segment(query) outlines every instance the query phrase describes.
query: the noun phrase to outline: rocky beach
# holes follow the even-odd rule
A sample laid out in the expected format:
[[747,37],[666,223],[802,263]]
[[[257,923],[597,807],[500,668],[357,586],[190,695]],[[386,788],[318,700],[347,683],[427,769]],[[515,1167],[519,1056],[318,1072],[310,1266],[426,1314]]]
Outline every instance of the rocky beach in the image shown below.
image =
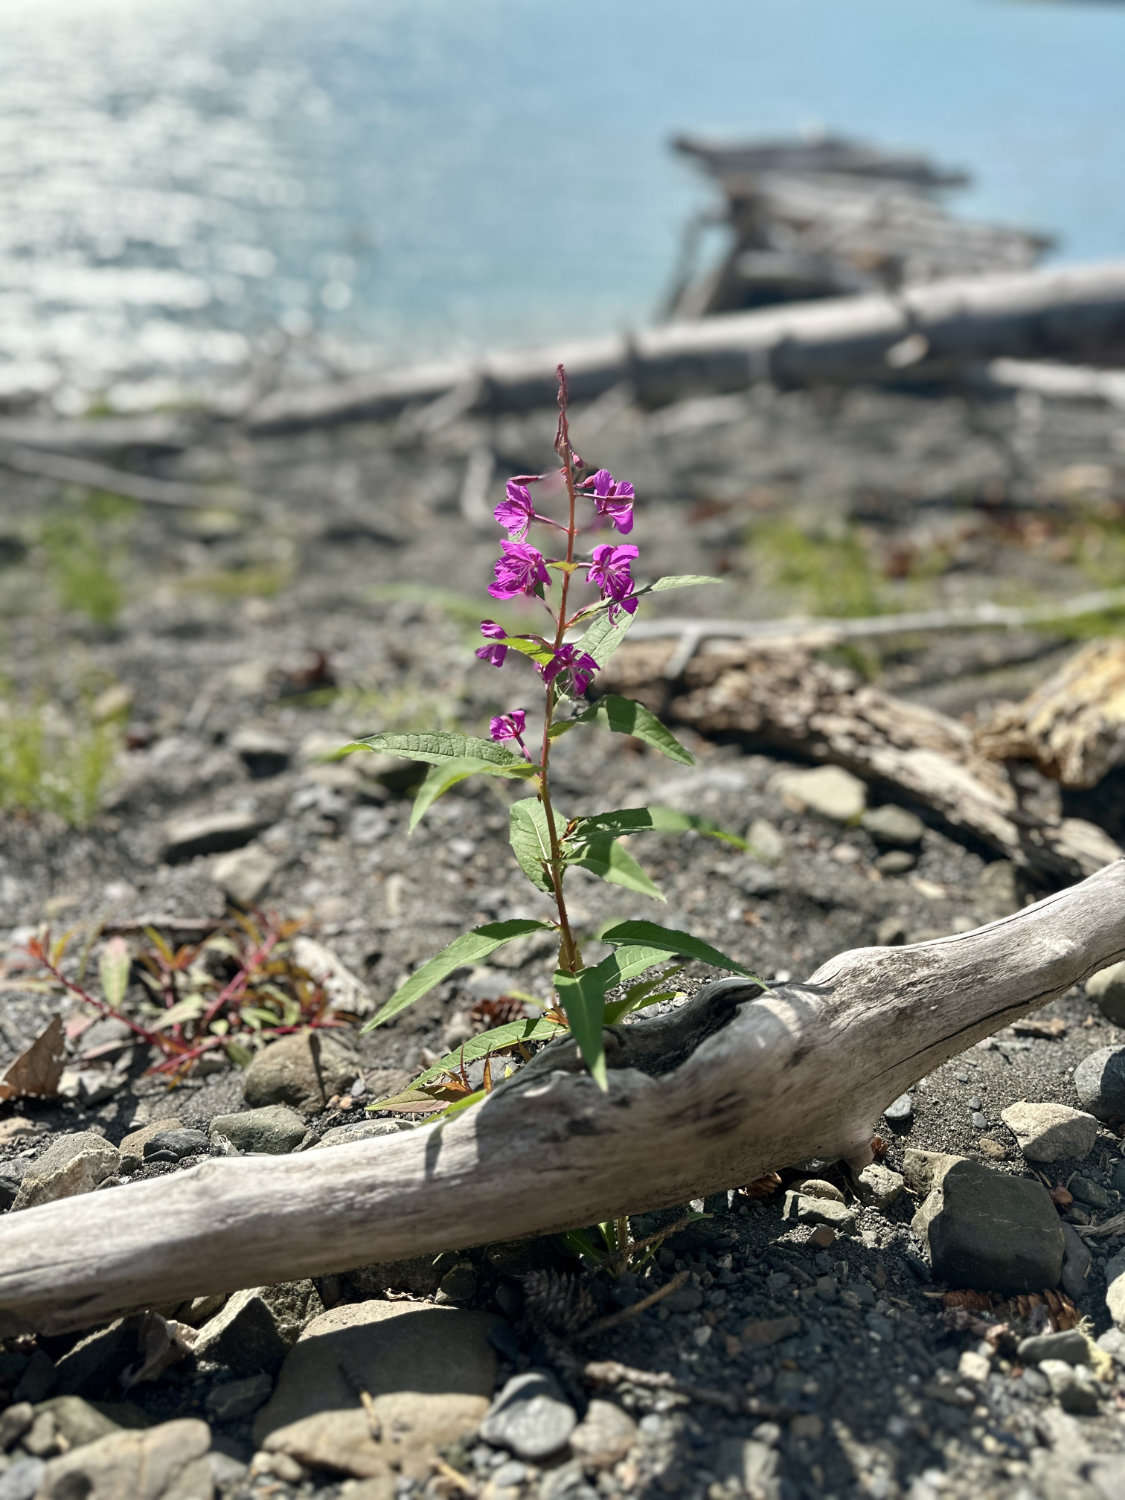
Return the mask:
[[[376,755],[328,758],[356,735],[440,726],[477,734],[519,687],[475,659],[504,478],[549,465],[552,413],[468,417],[409,411],[395,420],[264,436],[196,412],[66,427],[67,451],[205,496],[178,507],[118,499],[41,474],[5,472],[0,560],[7,670],[0,791],[0,1056],[7,1067],[61,1016],[66,1058],[53,1089],[12,1073],[0,1116],[0,1200],[5,1216],[173,1178],[215,1158],[318,1152],[370,1135],[430,1128],[416,1114],[373,1109],[494,1020],[550,999],[551,945],[532,937],[452,976],[398,1019],[362,1036],[358,1028],[418,964],[472,924],[547,913],[509,856],[505,790],[474,781],[452,789],[409,834],[411,769]],[[1124,981],[1110,972],[972,1046],[887,1106],[873,1164],[857,1174],[830,1160],[781,1164],[777,1174],[631,1221],[652,1252],[609,1269],[559,1236],[484,1246],[166,1304],[74,1332],[16,1334],[0,1346],[0,1497],[66,1496],[569,1497],[1041,1496],[1048,1500],[1113,1500],[1125,1473]],[[780,392],[761,385],[744,396],[693,397],[650,411],[623,386],[572,414],[578,447],[636,486],[637,577],[698,571],[723,583],[658,599],[650,619],[866,619],[917,610],[1052,606],[1120,580],[1125,448],[1113,405],[965,391]],[[736,734],[675,726],[696,764],[679,766],[624,735],[560,741],[555,794],[574,809],[660,804],[711,819],[750,846],[654,833],[637,849],[667,904],[574,877],[572,920],[589,933],[610,913],[691,931],[769,980],[801,979],[844,949],[920,943],[998,920],[1068,882],[1010,858],[883,782]],[[37,934],[76,929],[60,972],[91,990],[109,944],[128,945],[121,1011],[152,1020],[140,954],[211,941],[210,980],[227,975],[239,911],[279,943],[281,984],[316,981],[336,1026],[292,1030],[236,1056],[216,1046],[175,1079],[143,1038],[62,990],[26,953]],[[887,633],[812,650],[819,664],[960,721],[985,723],[999,703],[1024,699],[1114,616],[1050,626]],[[1124,826],[1119,772],[1074,792],[1025,765],[1014,770],[1026,808],[1084,818],[1118,841]],[[679,1006],[716,972],[693,962],[677,980]]]

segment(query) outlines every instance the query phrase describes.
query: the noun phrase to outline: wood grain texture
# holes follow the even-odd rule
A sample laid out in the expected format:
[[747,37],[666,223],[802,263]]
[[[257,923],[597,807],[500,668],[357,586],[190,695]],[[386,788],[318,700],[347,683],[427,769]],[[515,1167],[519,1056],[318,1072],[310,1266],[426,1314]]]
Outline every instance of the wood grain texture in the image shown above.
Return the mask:
[[668,722],[689,724],[709,736],[736,735],[749,744],[840,765],[871,782],[895,788],[910,801],[932,810],[951,828],[972,838],[1052,884],[1089,874],[1122,855],[1122,849],[1100,827],[1080,819],[1044,816],[1027,805],[1027,797],[1003,764],[980,753],[967,724],[925,706],[895,696],[862,681],[852,670],[826,665],[805,649],[784,644],[708,642],[680,667],[675,644],[655,641],[621,647],[599,678],[600,688],[637,697]]
[[173,1176],[28,1209],[0,1219],[0,1337],[27,1329],[61,1331],[95,1324],[132,1309],[409,1256],[550,1231],[669,1205],[751,1181],[766,1171],[816,1156],[868,1161],[872,1129],[885,1104],[942,1062],[1125,954],[1125,861],[1118,861],[1073,887],[978,930],[910,947],[857,949],[832,959],[805,981],[766,993],[744,980],[719,980],[674,1014],[608,1032],[610,1087],[603,1095],[580,1068],[572,1043],[555,1044],[471,1112],[403,1134],[295,1156],[215,1159]]

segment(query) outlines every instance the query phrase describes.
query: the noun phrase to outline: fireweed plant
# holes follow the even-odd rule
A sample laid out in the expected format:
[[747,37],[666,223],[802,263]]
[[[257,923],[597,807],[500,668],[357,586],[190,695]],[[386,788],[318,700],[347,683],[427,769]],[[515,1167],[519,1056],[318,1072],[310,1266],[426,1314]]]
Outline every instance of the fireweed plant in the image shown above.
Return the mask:
[[[643,830],[703,832],[748,847],[706,819],[659,807],[636,807],[571,818],[561,814],[551,794],[550,759],[554,742],[577,727],[594,727],[635,737],[680,764],[693,764],[691,752],[642,704],[610,693],[587,703],[586,694],[625,636],[644,594],[717,581],[696,575],[673,576],[639,587],[631,573],[640,549],[621,539],[633,533],[634,488],[602,469],[589,473],[570,443],[566,374],[560,365],[555,449],[561,468],[545,475],[520,475],[510,480],[493,516],[506,532],[488,592],[496,602],[528,597],[539,601],[551,622],[542,634],[511,635],[496,621],[483,620],[477,658],[502,671],[511,655],[537,673],[542,716],[538,722],[521,706],[491,718],[489,740],[452,733],[380,733],[355,741],[343,753],[366,748],[410,758],[432,766],[413,803],[411,830],[436,798],[472,774],[526,781],[535,793],[510,805],[510,842],[518,864],[533,886],[554,904],[554,916],[491,922],[463,935],[419,968],[372,1018],[367,1030],[391,1019],[460,967],[480,961],[504,943],[547,930],[558,936],[557,1003],[541,1020],[514,1021],[478,1036],[415,1080],[414,1094],[448,1073],[452,1083],[436,1087],[430,1097],[456,1100],[454,1107],[476,1101],[490,1086],[489,1055],[552,1037],[569,1028],[594,1079],[603,1090],[608,1086],[601,1029],[668,995],[667,982],[690,957],[753,978],[740,964],[692,935],[645,921],[611,923],[595,935],[614,950],[596,965],[586,965],[567,909],[564,884],[569,869],[582,868],[609,882],[663,900],[662,894],[620,839]],[[465,1062],[486,1058],[485,1091],[469,1090]],[[540,527],[555,556],[548,556],[527,538]],[[565,521],[539,509],[550,497],[558,495]],[[583,585],[595,588],[598,598],[575,601],[574,594]],[[612,538],[583,551],[586,539],[608,532]],[[623,986],[622,998],[606,998]]]

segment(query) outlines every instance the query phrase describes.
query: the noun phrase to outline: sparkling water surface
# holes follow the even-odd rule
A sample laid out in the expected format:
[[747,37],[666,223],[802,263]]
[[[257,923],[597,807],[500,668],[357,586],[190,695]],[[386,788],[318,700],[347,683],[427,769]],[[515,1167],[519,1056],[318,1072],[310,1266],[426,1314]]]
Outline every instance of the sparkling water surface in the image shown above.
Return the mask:
[[817,125],[928,153],[975,171],[975,186],[952,200],[962,212],[1055,232],[1062,260],[1124,253],[1125,5],[1004,0],[783,0],[316,0],[2,0],[0,17],[0,385],[64,377],[88,393],[168,374],[189,378],[239,370],[284,330],[291,340],[325,341],[350,363],[372,365],[599,333],[649,322],[669,287],[684,222],[711,195],[694,171],[666,149],[672,133],[788,134]]

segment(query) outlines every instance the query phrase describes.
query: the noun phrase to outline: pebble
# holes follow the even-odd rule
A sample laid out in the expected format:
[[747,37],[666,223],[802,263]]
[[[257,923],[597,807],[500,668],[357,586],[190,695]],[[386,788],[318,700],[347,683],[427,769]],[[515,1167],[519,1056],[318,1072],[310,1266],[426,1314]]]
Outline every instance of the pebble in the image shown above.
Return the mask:
[[155,1136],[169,1130],[182,1128],[182,1121],[178,1116],[164,1119],[154,1120],[128,1132],[120,1143],[121,1170],[134,1171],[143,1163],[146,1143]]
[[828,1181],[822,1179],[810,1178],[800,1182],[798,1190],[802,1195],[831,1200],[841,1203],[845,1201],[844,1193],[835,1185]]
[[[584,1418],[571,1432],[569,1441],[571,1450],[587,1467],[598,1469],[610,1468],[625,1457],[637,1440],[638,1434],[637,1425],[631,1416],[615,1403],[595,1398],[589,1402]],[[494,1478],[498,1483],[501,1470],[497,1470]]]
[[538,1461],[560,1451],[566,1444],[577,1423],[577,1417],[553,1377],[548,1373],[532,1370],[511,1378],[496,1397],[480,1425],[480,1438],[493,1445],[506,1448],[523,1460]]
[[914,1100],[912,1094],[904,1093],[891,1102],[883,1111],[884,1119],[893,1126],[906,1126],[911,1122],[914,1112]]
[[1083,1296],[1086,1290],[1086,1282],[1092,1263],[1092,1253],[1073,1225],[1063,1222],[1065,1241],[1064,1261],[1061,1282],[1063,1290],[1073,1299],[1077,1301]]
[[1120,1250],[1105,1265],[1106,1295],[1106,1303],[1114,1323],[1118,1329],[1125,1331],[1125,1250]]
[[783,1218],[803,1224],[826,1224],[842,1233],[854,1232],[857,1222],[855,1213],[844,1204],[829,1198],[810,1197],[794,1191],[788,1191],[785,1196],[783,1208]]
[[12,1212],[92,1191],[107,1179],[117,1174],[121,1163],[120,1151],[92,1130],[62,1135],[56,1138],[24,1174],[14,1201]]
[[782,797],[830,820],[844,824],[858,823],[865,810],[867,793],[865,782],[841,767],[826,765],[807,770],[788,770],[778,773],[773,779],[773,785]]
[[904,874],[915,868],[917,861],[917,857],[913,851],[901,849],[891,849],[875,857],[873,864],[874,868],[884,875]]
[[897,850],[914,850],[923,840],[925,826],[921,819],[906,809],[893,804],[884,804],[868,811],[861,816],[860,825],[873,839],[876,843]]
[[779,862],[785,853],[785,842],[783,836],[773,824],[762,818],[757,818],[752,821],[745,837],[751,846],[750,853],[753,858],[772,864]]
[[1107,1019],[1117,1026],[1125,1027],[1125,960],[1097,972],[1086,981],[1085,989],[1088,996],[1093,999]]
[[1024,880],[1014,863],[1003,859],[986,865],[977,880],[975,891],[976,902],[988,916],[997,918],[1011,914],[1022,909],[1024,893]]
[[1107,1190],[1098,1183],[1083,1174],[1075,1173],[1067,1181],[1068,1189],[1077,1200],[1091,1207],[1104,1210],[1110,1207],[1112,1201]]
[[1077,1328],[1064,1331],[1039,1335],[1023,1339],[1019,1344],[1017,1352],[1019,1360],[1026,1364],[1036,1364],[1045,1359],[1060,1360],[1073,1365],[1085,1365],[1090,1363],[1090,1352],[1088,1340]]
[[351,1144],[357,1141],[399,1134],[409,1131],[415,1127],[404,1121],[390,1120],[361,1120],[331,1128],[316,1142],[307,1149],[313,1150]]
[[48,1461],[43,1471],[35,1500],[70,1500],[80,1495],[92,1500],[111,1500],[127,1496],[131,1500],[185,1500],[212,1495],[213,1488],[208,1454],[212,1436],[206,1423],[196,1419],[180,1419],[146,1429],[118,1431]]
[[905,1189],[904,1179],[900,1174],[879,1163],[872,1163],[859,1174],[858,1181],[860,1196],[865,1203],[882,1211],[891,1206],[901,1196]]
[[1014,1295],[1056,1287],[1061,1274],[1065,1240],[1057,1212],[1045,1188],[1039,1182],[1000,1173],[968,1160],[954,1163],[920,1207],[912,1223],[913,1232],[928,1245],[934,1276],[956,1287]]
[[239,1375],[254,1376],[277,1368],[286,1355],[288,1343],[273,1309],[266,1300],[265,1288],[250,1288],[235,1292],[218,1312],[205,1322],[199,1332],[193,1348],[195,1358],[212,1360],[228,1367]]
[[967,1159],[958,1155],[913,1148],[909,1148],[904,1152],[902,1169],[906,1184],[916,1193],[925,1194],[941,1184],[946,1174],[952,1166]]
[[236,731],[228,743],[243,762],[251,776],[257,779],[267,778],[280,774],[288,768],[291,756],[289,744],[282,738],[266,730],[247,727]]
[[1039,1368],[1046,1377],[1052,1393],[1066,1412],[1081,1415],[1095,1414],[1098,1410],[1099,1400],[1090,1370],[1055,1358],[1039,1361]]
[[1074,1074],[1074,1085],[1081,1107],[1100,1120],[1108,1122],[1125,1118],[1125,1046],[1107,1047],[1096,1050],[1079,1063]]
[[171,1160],[179,1160],[193,1155],[204,1154],[208,1151],[209,1138],[203,1131],[176,1126],[171,1126],[152,1133],[144,1143],[143,1154],[145,1160],[151,1160],[157,1153],[166,1154]]
[[222,1135],[241,1152],[256,1154],[287,1154],[303,1141],[307,1127],[300,1115],[281,1105],[271,1105],[228,1115],[215,1116],[210,1123],[210,1135]]
[[165,825],[162,858],[170,864],[189,860],[202,855],[221,853],[247,845],[260,833],[269,827],[269,820],[254,813],[225,812],[196,817],[174,819]]
[[1023,1156],[1029,1161],[1047,1163],[1063,1159],[1084,1159],[1092,1149],[1097,1135],[1098,1121],[1090,1114],[1061,1104],[1020,1101],[1001,1112],[1001,1120],[1014,1134]]
[[280,861],[261,845],[254,842],[243,848],[224,853],[217,858],[212,869],[212,877],[225,896],[233,905],[246,909],[256,906],[265,895],[271,882],[280,867]]
[[289,1105],[305,1114],[323,1111],[330,1097],[346,1092],[361,1070],[359,1059],[353,1049],[324,1030],[307,1030],[282,1037],[270,1043],[253,1057],[243,1076],[243,1096],[252,1107]]
[[274,1383],[271,1375],[264,1371],[238,1379],[225,1382],[215,1387],[209,1392],[205,1402],[208,1415],[215,1422],[228,1422],[242,1419],[256,1412],[271,1395]]
[[31,1500],[39,1493],[46,1467],[44,1460],[32,1457],[18,1458],[7,1468],[0,1473],[0,1500]]

